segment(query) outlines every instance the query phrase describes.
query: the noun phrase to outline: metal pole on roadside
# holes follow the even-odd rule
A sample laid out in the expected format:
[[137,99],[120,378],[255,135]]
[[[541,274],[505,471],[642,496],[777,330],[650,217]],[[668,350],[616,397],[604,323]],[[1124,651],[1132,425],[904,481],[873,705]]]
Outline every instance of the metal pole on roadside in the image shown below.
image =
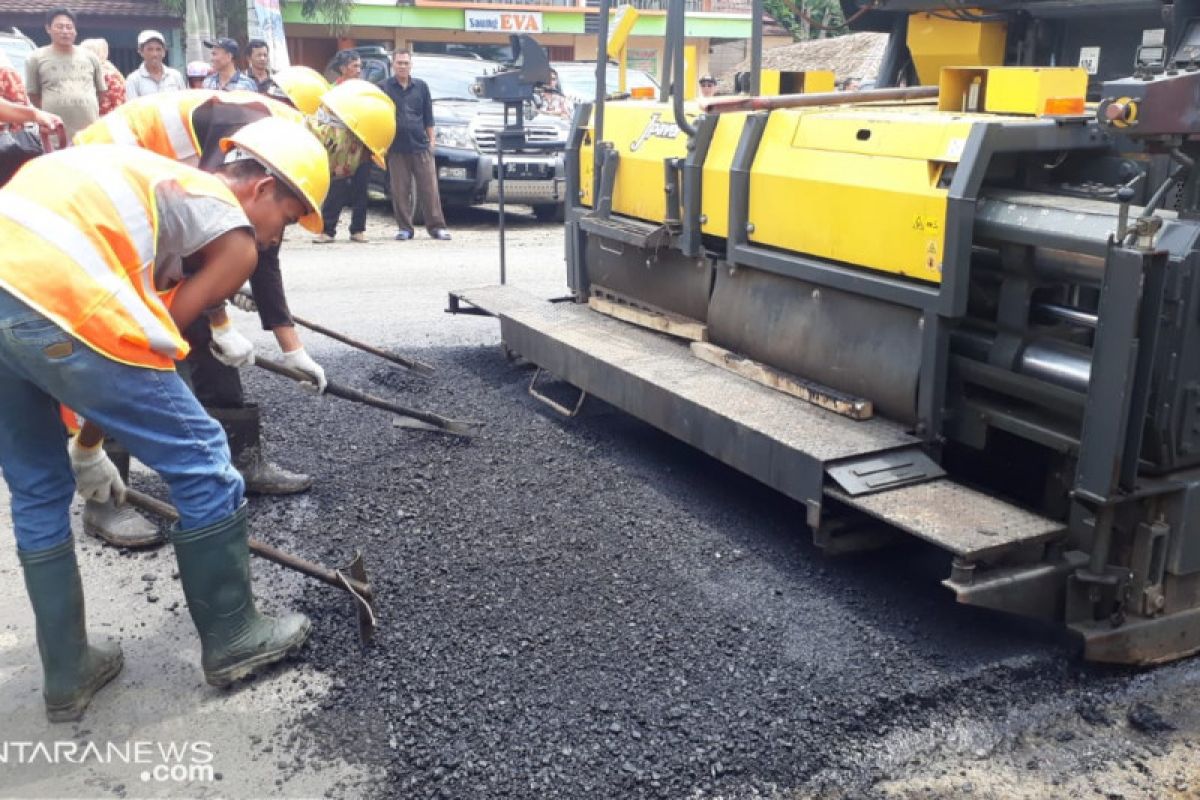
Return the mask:
[[499,281],[502,286],[506,284],[505,197],[504,191],[505,187],[505,172],[503,155],[504,151],[504,143],[501,135],[496,135],[497,149],[498,193],[499,217],[500,277]]

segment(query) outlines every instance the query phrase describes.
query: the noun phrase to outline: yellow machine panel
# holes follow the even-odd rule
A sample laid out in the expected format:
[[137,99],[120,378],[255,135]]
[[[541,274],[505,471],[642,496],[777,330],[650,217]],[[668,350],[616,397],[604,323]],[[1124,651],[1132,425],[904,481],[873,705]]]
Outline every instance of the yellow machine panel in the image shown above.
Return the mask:
[[947,14],[914,13],[908,17],[907,42],[920,83],[927,85],[937,84],[942,69],[947,67],[998,66],[1003,64],[1006,34],[1006,24],[1002,22],[979,22],[963,21],[947,18]]
[[718,123],[703,169],[702,192],[702,232],[707,235],[726,237],[728,233],[729,213],[729,178],[732,161],[748,112],[722,114]]
[[835,91],[835,76],[832,71],[824,70],[794,71],[783,71],[771,69],[762,69],[760,80],[760,95],[771,95],[805,93],[818,93]]
[[958,163],[973,120],[932,111],[795,109],[776,111],[770,116],[751,172],[749,210],[752,242],[932,282],[941,281],[947,189],[939,184],[946,164]]
[[967,68],[953,67],[942,70],[939,86],[939,109],[953,111],[977,111],[1034,116],[1080,114],[1084,113],[1088,76],[1086,69],[1075,67],[1009,67]]
[[[613,196],[613,213],[661,223],[665,215],[664,170],[663,161],[666,157],[686,157],[687,138],[675,124],[673,110],[665,104],[632,101],[606,103],[604,138],[614,144],[620,155]],[[580,151],[583,205],[593,206],[591,171],[593,148],[590,135]],[[694,119],[697,109],[689,103],[689,118]]]

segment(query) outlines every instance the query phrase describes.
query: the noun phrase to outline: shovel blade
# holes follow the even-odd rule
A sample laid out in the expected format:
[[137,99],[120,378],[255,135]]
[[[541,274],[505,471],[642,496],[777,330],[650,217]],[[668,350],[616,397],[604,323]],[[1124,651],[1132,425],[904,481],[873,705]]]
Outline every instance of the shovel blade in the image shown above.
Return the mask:
[[[360,641],[363,645],[367,644],[372,640],[376,625],[376,621],[372,607],[366,604],[373,603],[373,598],[365,598],[355,595],[355,603]],[[363,557],[361,551],[356,551],[354,558],[346,568],[346,572],[351,578],[364,584],[369,585]]]

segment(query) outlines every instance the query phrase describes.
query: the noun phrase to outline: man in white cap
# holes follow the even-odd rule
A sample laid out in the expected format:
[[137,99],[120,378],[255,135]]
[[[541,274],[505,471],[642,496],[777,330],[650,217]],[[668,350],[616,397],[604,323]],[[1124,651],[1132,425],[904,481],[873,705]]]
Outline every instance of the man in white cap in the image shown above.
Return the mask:
[[164,35],[156,30],[143,30],[137,37],[138,51],[143,60],[141,66],[127,76],[126,83],[126,98],[131,99],[156,93],[187,89],[187,85],[180,72],[164,64],[167,51]]

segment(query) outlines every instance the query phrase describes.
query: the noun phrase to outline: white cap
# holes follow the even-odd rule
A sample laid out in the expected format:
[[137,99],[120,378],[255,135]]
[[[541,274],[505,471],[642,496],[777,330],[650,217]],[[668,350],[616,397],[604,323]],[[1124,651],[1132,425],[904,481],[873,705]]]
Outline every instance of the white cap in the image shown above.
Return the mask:
[[148,29],[140,32],[137,38],[137,46],[139,50],[146,43],[153,40],[157,40],[166,47],[166,40],[162,33],[156,30]]

